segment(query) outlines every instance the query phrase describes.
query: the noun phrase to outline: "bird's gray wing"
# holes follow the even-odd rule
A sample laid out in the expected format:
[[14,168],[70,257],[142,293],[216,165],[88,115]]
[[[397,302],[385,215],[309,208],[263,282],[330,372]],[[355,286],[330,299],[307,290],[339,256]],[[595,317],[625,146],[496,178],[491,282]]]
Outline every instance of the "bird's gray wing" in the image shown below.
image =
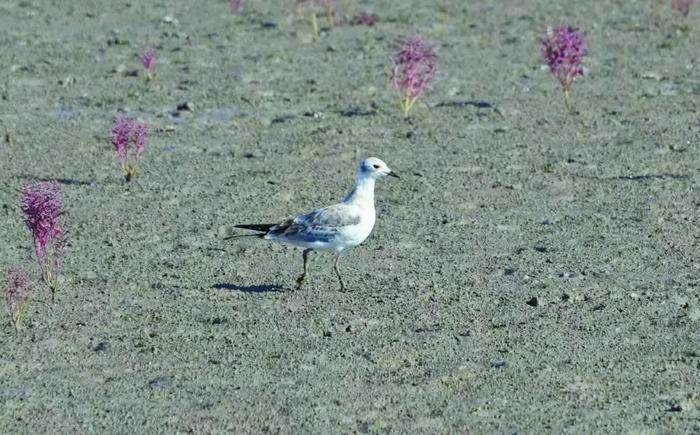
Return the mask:
[[355,225],[359,224],[361,219],[359,211],[356,207],[345,204],[338,204],[316,210],[307,214],[297,216],[281,223],[270,229],[268,235],[275,237],[302,239],[313,241],[331,241],[343,227]]

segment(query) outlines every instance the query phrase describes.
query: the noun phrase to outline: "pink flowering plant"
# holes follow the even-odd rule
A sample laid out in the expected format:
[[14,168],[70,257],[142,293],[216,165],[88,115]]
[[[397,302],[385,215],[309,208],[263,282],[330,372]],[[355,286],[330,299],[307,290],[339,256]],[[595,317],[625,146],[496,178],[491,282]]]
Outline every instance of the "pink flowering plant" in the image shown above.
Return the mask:
[[230,10],[231,14],[239,14],[242,10],[244,4],[244,0],[230,0],[229,3]]
[[154,76],[154,72],[157,52],[154,48],[149,48],[142,56],[142,64],[146,72],[146,76],[147,80],[152,80]]
[[587,46],[580,31],[576,28],[566,25],[555,27],[548,27],[540,49],[540,53],[543,59],[549,68],[550,72],[560,81],[564,92],[566,105],[569,110],[569,95],[573,81],[579,77],[584,77],[584,70],[582,64],[583,57],[587,55]]
[[62,195],[58,183],[54,182],[35,182],[24,185],[22,189],[21,206],[25,223],[33,236],[35,255],[42,271],[42,278],[50,291],[51,302],[55,295],[58,290],[59,279],[62,269],[63,256],[66,239],[61,223],[61,217],[63,213]]
[[29,276],[25,270],[17,268],[11,268],[6,272],[7,282],[7,286],[2,291],[5,304],[7,311],[11,318],[12,325],[18,330],[21,328],[21,320],[26,304],[26,302],[31,291]]
[[671,0],[671,8],[674,13],[683,17],[687,17],[689,15],[691,8],[695,1],[696,0]]
[[373,14],[365,12],[360,12],[351,18],[348,22],[349,25],[354,26],[362,26],[373,27],[377,22],[379,18],[376,14]]
[[323,8],[328,19],[329,26],[334,27],[334,21],[336,1],[334,0],[297,0],[301,8],[306,8],[310,9],[311,15],[311,22],[314,35],[317,39],[320,37],[320,33],[317,16],[318,9]]
[[399,95],[404,116],[407,116],[416,101],[429,89],[438,69],[438,57],[436,47],[419,36],[415,35],[402,42],[397,52],[392,57],[393,66],[390,79],[393,87]]
[[[133,119],[122,117],[117,117],[113,122],[110,134],[110,139],[121,165],[126,181],[129,182],[135,177],[138,171],[140,160],[148,142],[150,132],[146,124]],[[134,159],[129,159],[130,149],[133,149]]]

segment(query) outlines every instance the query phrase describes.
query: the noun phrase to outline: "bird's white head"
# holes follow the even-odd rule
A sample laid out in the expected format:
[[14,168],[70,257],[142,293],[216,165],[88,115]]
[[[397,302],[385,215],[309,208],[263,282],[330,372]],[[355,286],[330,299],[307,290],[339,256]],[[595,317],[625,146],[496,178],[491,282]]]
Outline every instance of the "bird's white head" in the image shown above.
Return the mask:
[[360,177],[366,178],[379,179],[388,176],[399,178],[397,174],[390,169],[385,162],[375,157],[371,157],[362,161],[359,166],[358,172]]

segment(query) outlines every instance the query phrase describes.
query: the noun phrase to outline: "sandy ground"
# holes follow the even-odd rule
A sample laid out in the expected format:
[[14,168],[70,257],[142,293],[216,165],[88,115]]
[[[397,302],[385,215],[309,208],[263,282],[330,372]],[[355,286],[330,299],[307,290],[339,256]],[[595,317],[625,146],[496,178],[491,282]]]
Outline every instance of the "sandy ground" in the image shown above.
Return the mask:
[[[9,324],[0,327],[0,433],[697,433],[700,429],[700,333],[698,189],[700,7],[684,21],[656,11],[656,2],[588,1],[577,2],[521,1],[506,7],[497,2],[339,1],[339,17],[370,10],[380,17],[375,28],[342,26],[326,30],[316,43],[292,2],[248,1],[242,16],[230,16],[226,1],[115,2],[107,0],[40,2],[10,0],[0,3],[0,123],[7,142],[0,143],[0,268],[22,265],[38,278],[29,236],[21,220],[17,191],[27,179],[59,179],[66,199],[65,225],[70,233],[63,289],[52,307],[40,289],[31,300],[24,330],[16,334]],[[301,267],[300,252],[249,238],[226,240],[236,223],[268,222],[335,201],[350,188],[359,159],[376,154],[404,176],[378,185],[378,223],[372,236],[344,260],[343,270],[350,292],[339,292],[330,255],[314,255],[309,284],[299,292],[292,287]],[[389,56],[397,40],[415,31],[440,45],[441,72],[433,89],[404,121],[388,82]],[[588,76],[574,85],[572,100],[578,115],[566,114],[559,85],[539,63],[537,43],[547,22],[580,25],[589,43]],[[126,186],[106,137],[113,117],[121,110],[147,121],[154,131],[138,181]],[[150,46],[158,49],[155,81],[145,82],[139,56]],[[192,111],[175,110],[187,101]]]

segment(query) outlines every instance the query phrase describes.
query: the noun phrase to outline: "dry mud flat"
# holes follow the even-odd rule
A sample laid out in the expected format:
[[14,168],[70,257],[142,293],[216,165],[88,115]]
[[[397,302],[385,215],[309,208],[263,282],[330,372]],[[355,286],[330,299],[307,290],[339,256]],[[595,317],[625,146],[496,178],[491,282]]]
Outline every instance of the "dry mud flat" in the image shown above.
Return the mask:
[[[691,433],[700,431],[700,301],[698,295],[698,116],[700,26],[696,9],[683,26],[644,2],[584,1],[569,5],[527,1],[505,7],[467,2],[338,2],[341,15],[368,10],[380,16],[376,27],[338,27],[325,32],[320,42],[310,42],[308,27],[285,2],[248,2],[242,16],[228,16],[226,2],[5,2],[0,5],[1,127],[11,140],[0,145],[0,266],[21,265],[34,271],[30,240],[19,215],[17,189],[28,179],[60,179],[71,242],[66,254],[64,287],[53,307],[38,292],[31,301],[25,331],[0,328],[0,432],[7,433],[309,433]],[[330,256],[314,255],[309,285],[299,292],[290,289],[301,266],[300,252],[247,239],[225,241],[235,223],[273,220],[337,200],[349,189],[358,159],[376,154],[404,176],[378,186],[378,225],[369,240],[350,254],[343,265],[350,292],[338,292]],[[404,121],[387,82],[388,58],[395,40],[415,31],[440,44],[441,74],[435,88]],[[574,85],[575,116],[566,115],[557,82],[540,68],[536,45],[546,23],[568,21],[584,29],[591,48],[586,79]],[[121,109],[148,122],[155,131],[137,183],[125,186],[106,137],[113,116]],[[158,49],[156,80],[145,83],[138,56],[152,45]]]

